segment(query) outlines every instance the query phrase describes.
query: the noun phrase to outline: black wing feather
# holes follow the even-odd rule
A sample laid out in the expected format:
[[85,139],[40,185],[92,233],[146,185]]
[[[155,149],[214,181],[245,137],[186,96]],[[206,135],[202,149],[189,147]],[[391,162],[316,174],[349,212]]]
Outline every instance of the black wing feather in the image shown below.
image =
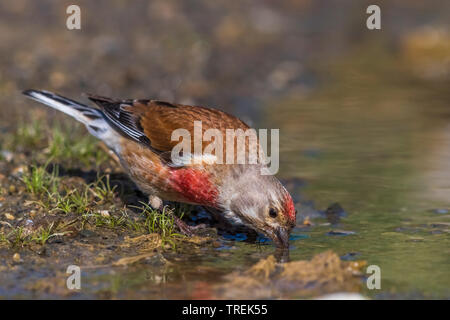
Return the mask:
[[150,140],[145,134],[141,125],[139,117],[138,117],[124,109],[124,107],[128,107],[133,105],[133,100],[111,100],[113,99],[92,95],[88,95],[88,98],[102,108],[108,123],[117,131],[126,137],[143,144],[152,149]]

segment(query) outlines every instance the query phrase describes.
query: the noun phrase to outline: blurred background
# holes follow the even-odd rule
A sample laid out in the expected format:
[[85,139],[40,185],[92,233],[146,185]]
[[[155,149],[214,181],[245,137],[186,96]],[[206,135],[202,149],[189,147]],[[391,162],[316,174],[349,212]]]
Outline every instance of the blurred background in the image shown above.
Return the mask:
[[[25,123],[42,114],[52,122],[66,121],[66,117],[25,100],[20,91],[30,88],[51,90],[74,99],[86,100],[80,93],[87,92],[120,98],[149,98],[214,107],[233,113],[255,127],[280,129],[280,177],[286,181],[303,216],[337,201],[349,212],[345,227],[355,231],[358,236],[338,239],[324,236],[322,230],[311,231],[309,239],[296,242],[293,258],[306,257],[312,253],[331,247],[338,251],[357,251],[362,257],[382,267],[389,294],[400,291],[419,296],[450,296],[449,228],[450,184],[450,1],[395,0],[383,1],[242,0],[238,1],[216,0],[90,1],[8,0],[0,2],[0,122],[2,135],[13,132],[18,123]],[[66,30],[66,7],[75,3],[81,7],[81,30]],[[366,9],[372,3],[381,7],[381,30],[368,30]]]

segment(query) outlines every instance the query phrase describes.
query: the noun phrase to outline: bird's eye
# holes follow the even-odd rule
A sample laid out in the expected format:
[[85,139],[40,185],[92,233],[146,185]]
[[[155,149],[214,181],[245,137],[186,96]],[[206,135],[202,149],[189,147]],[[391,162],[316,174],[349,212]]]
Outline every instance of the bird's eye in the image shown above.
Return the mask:
[[276,209],[274,208],[270,208],[269,211],[269,216],[273,218],[276,218],[278,213]]

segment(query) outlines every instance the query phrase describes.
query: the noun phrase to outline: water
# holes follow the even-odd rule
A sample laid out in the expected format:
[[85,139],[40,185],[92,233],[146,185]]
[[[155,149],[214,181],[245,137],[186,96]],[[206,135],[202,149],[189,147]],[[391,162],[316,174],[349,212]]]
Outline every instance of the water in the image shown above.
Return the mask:
[[[331,237],[324,235],[330,227],[316,227],[309,233],[310,237],[293,243],[298,248],[291,253],[291,258],[304,258],[325,248],[331,248],[341,254],[356,252],[361,254],[358,258],[380,266],[382,274],[382,290],[367,292],[372,297],[394,294],[407,295],[413,292],[423,296],[448,297],[450,285],[449,225],[450,215],[431,212],[432,208],[448,208],[450,204],[450,136],[448,90],[438,84],[427,86],[409,77],[407,70],[402,69],[401,62],[372,48],[362,56],[346,58],[335,65],[332,73],[339,81],[327,84],[318,93],[301,99],[288,99],[279,103],[277,113],[272,115],[287,127],[284,131],[285,147],[282,167],[284,175],[305,178],[308,182],[306,187],[298,190],[306,199],[312,199],[320,209],[337,200],[349,213],[348,217],[342,219],[340,229],[351,230],[357,234],[343,237]],[[311,157],[307,150],[318,150],[317,156]],[[431,224],[439,222],[446,222],[440,226]]]

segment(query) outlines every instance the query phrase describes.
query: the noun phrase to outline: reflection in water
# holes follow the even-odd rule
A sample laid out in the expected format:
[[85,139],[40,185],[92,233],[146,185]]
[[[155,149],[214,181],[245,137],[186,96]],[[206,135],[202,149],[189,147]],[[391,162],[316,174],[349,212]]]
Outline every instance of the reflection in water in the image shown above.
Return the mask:
[[290,261],[289,253],[289,249],[277,248],[276,247],[274,254],[275,258],[278,263],[285,263]]
[[450,124],[446,125],[432,133],[429,138],[430,144],[430,151],[424,161],[424,170],[422,179],[424,182],[424,191],[421,199],[428,199],[437,204],[448,205],[450,201]]

